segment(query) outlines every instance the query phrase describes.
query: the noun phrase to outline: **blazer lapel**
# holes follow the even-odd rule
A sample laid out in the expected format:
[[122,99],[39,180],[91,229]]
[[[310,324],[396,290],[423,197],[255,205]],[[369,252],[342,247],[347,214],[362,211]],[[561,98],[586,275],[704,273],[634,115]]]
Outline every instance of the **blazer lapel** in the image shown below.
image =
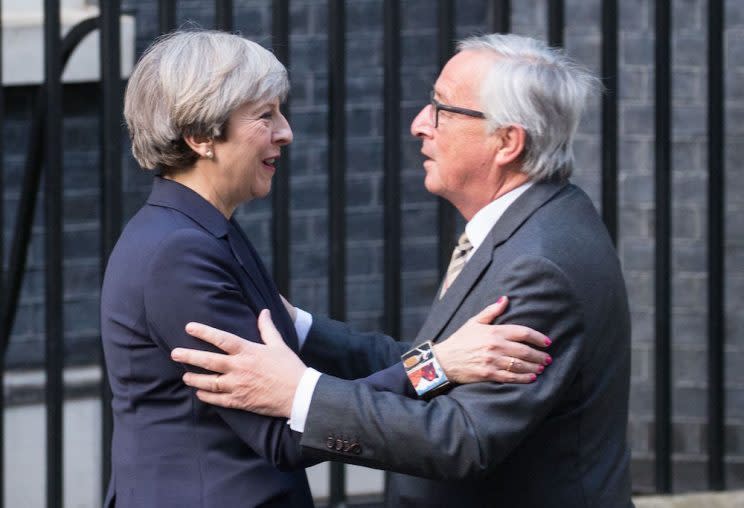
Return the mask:
[[[491,230],[442,299],[438,299],[439,291],[427,317],[416,338],[416,342],[427,340],[440,340],[439,335],[449,322],[460,307],[468,294],[476,284],[486,269],[490,266],[493,255],[493,250],[506,241],[533,213],[565,187],[567,183],[551,182],[535,183],[507,209]],[[485,307],[488,302],[483,302]]]
[[272,280],[266,271],[258,255],[245,234],[233,217],[228,228],[228,241],[235,257],[260,294],[267,308],[272,311],[272,320],[287,344],[293,351],[298,352],[298,341],[293,323],[290,327],[291,317],[277,315],[284,312],[284,307]]

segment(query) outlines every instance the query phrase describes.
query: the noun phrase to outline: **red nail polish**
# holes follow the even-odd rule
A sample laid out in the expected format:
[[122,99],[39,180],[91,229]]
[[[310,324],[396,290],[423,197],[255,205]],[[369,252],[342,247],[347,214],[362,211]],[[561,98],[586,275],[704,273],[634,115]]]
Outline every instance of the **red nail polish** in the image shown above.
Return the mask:
[[538,374],[541,374],[544,370],[545,367],[541,365],[538,368]]
[[496,302],[497,304],[501,304],[505,300],[505,296],[501,296],[501,298],[500,296]]
[[534,382],[537,378],[538,377],[534,374],[531,374],[531,381]]
[[552,344],[552,340],[550,338],[546,338],[545,345],[547,347],[551,345]]
[[552,364],[552,357],[548,356],[546,360],[546,365],[548,365]]

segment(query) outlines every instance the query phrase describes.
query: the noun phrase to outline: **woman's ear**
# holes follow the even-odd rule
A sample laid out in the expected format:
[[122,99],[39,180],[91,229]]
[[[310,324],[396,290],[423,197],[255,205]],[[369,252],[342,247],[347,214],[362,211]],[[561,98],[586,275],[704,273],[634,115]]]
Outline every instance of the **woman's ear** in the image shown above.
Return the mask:
[[185,143],[198,155],[203,158],[211,159],[214,157],[213,144],[212,138],[201,136],[184,136]]
[[497,151],[496,158],[497,162],[503,166],[508,165],[518,160],[522,155],[525,149],[526,141],[526,132],[524,128],[518,125],[511,125],[498,128],[494,135],[498,137],[500,142],[500,146]]

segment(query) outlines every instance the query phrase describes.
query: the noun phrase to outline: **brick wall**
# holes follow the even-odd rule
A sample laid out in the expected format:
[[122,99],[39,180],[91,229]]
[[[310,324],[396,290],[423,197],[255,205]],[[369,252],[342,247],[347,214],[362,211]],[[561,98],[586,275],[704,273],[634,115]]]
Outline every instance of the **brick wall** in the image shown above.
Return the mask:
[[[673,418],[674,488],[679,491],[705,489],[706,411],[706,122],[706,2],[702,0],[673,1],[672,85],[673,117],[673,261]],[[630,429],[635,490],[646,491],[653,489],[653,393],[654,117],[654,3],[649,0],[620,1],[620,84],[619,125],[620,251],[630,295],[633,318],[632,387]],[[376,0],[347,1],[348,269],[348,319],[363,329],[382,327],[382,246],[382,1]],[[291,298],[297,305],[318,313],[327,311],[327,76],[327,6],[320,0],[291,1],[291,35],[292,125],[296,136],[291,151],[291,191],[288,197],[292,209]],[[99,281],[99,213],[98,92],[95,84],[65,87],[65,321],[68,361],[72,364],[89,364],[97,359],[97,302]],[[436,286],[436,202],[423,188],[418,144],[407,134],[409,122],[424,103],[437,72],[436,4],[428,0],[407,0],[402,3],[402,150],[401,167],[403,219],[403,337],[411,337],[422,322]],[[740,171],[744,154],[744,3],[728,0],[725,37],[726,59],[726,235],[726,290],[727,476],[729,488],[744,487],[744,341],[738,333],[744,326],[739,298],[744,297],[744,178]],[[38,366],[43,354],[43,225],[40,219],[34,231],[23,294],[7,362],[14,369]],[[24,161],[27,123],[33,92],[29,87],[6,90],[7,121],[5,125],[6,235],[9,239]],[[598,73],[601,38],[599,0],[566,0],[565,46],[570,53]],[[599,100],[591,104],[576,141],[577,165],[574,180],[598,202],[600,181]],[[235,1],[236,28],[248,37],[270,46],[271,5],[267,0]],[[242,207],[238,217],[269,265],[271,258],[269,239],[271,211],[269,199]],[[517,34],[546,37],[546,2],[526,0],[512,3],[512,27]],[[466,0],[456,2],[457,37],[487,31],[488,1]],[[125,154],[124,188],[127,218],[140,206],[147,194],[150,178]],[[124,2],[136,15],[138,53],[149,44],[157,30],[156,1],[132,0]],[[199,1],[179,1],[179,24],[192,21],[208,28],[214,14]]]

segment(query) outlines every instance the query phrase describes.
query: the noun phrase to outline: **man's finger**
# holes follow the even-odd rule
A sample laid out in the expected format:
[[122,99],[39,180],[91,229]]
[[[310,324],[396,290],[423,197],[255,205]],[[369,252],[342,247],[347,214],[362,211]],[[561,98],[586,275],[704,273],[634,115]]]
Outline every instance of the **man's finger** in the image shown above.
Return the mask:
[[265,344],[270,345],[285,344],[283,339],[272,321],[270,311],[267,309],[263,309],[260,313],[258,319],[258,328],[261,338]]
[[189,386],[201,390],[216,393],[230,392],[229,387],[226,387],[225,376],[221,376],[220,382],[215,381],[217,374],[199,374],[191,372],[187,372],[181,377],[184,383]]
[[218,393],[202,390],[198,390],[196,393],[197,398],[203,402],[209,404],[229,408],[233,408],[244,409],[239,407],[230,394],[226,393]]
[[188,322],[185,328],[187,333],[199,339],[209,343],[230,354],[235,354],[241,351],[242,347],[247,343],[247,341],[231,333],[221,330],[200,323],[192,322]]
[[502,295],[495,303],[488,306],[475,316],[475,320],[480,323],[487,324],[491,323],[506,310],[508,303],[508,297]]
[[227,372],[228,368],[227,363],[227,356],[222,354],[183,348],[175,348],[171,353],[171,358],[175,361],[214,372],[222,373]]

